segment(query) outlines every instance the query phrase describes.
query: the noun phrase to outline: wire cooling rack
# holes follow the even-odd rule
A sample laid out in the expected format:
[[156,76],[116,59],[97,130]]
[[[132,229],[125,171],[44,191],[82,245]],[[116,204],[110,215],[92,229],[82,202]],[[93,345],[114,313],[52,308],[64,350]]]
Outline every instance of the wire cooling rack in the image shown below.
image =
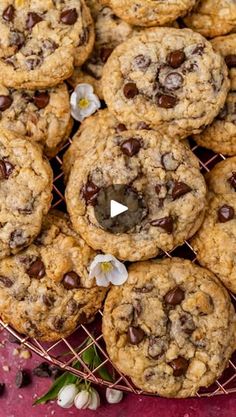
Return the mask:
[[[93,323],[86,325],[79,325],[74,334],[67,338],[63,338],[55,343],[41,343],[35,339],[32,339],[18,334],[6,323],[0,320],[0,326],[14,336],[21,343],[44,359],[57,366],[95,384],[104,385],[124,391],[139,394],[147,394],[141,390],[137,389],[129,379],[119,371],[110,360],[107,354],[101,330],[102,310],[100,310],[97,315]],[[236,392],[236,352],[229,362],[229,365],[219,380],[207,389],[201,389],[196,396],[200,397],[209,397],[222,394],[227,394]],[[51,161],[54,172],[54,192],[53,207],[63,210],[66,210],[64,195],[64,189],[63,174],[61,169],[63,154],[72,141],[69,141],[58,155]],[[192,150],[198,158],[200,163],[202,173],[204,174],[212,169],[215,164],[226,158],[222,155],[218,155],[197,146],[193,143],[190,143]],[[87,365],[83,362],[82,357],[83,353],[94,344],[103,362],[95,370],[90,370]],[[169,253],[163,253],[166,257],[178,256],[189,259],[194,263],[196,260],[196,256],[190,244],[186,241],[183,246],[177,248]],[[101,379],[98,375],[98,369],[106,365],[114,376],[114,382],[112,383]],[[79,349],[77,348],[88,338],[90,337],[91,343]],[[81,365],[79,370],[72,364],[79,361]],[[236,307],[236,296],[232,294],[232,300]]]

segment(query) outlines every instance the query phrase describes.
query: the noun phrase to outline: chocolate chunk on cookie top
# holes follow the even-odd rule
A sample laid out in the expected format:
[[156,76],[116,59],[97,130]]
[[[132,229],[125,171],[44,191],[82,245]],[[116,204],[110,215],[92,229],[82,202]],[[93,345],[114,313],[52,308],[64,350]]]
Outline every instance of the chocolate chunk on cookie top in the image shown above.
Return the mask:
[[214,52],[211,44],[199,34],[186,29],[160,28],[153,28],[139,33],[117,47],[108,59],[103,71],[103,91],[104,97],[110,111],[118,118],[120,122],[126,124],[128,128],[137,126],[140,120],[144,122],[151,128],[167,134],[171,137],[183,138],[193,133],[198,133],[213,120],[223,106],[229,89],[228,71],[223,59],[218,53]]
[[129,274],[127,282],[121,287],[113,287],[109,293],[105,303],[103,319],[103,333],[108,353],[112,361],[122,373],[130,377],[136,386],[145,391],[167,397],[183,397],[194,396],[201,387],[208,387],[218,378],[226,367],[235,347],[236,321],[235,311],[227,292],[214,275],[207,270],[193,264],[190,261],[176,258],[154,262],[144,262],[131,265],[128,270]]
[[0,261],[0,314],[2,318],[19,332],[44,341],[54,341],[73,333],[78,324],[91,321],[101,305],[106,293],[106,289],[96,286],[95,281],[91,280],[88,275],[89,266],[96,254],[72,229],[67,216],[57,211],[52,211],[44,219],[41,233],[30,246],[19,254]]
[[0,259],[18,252],[23,248],[29,245],[39,232],[41,228],[43,215],[47,214],[50,207],[52,195],[52,171],[48,162],[43,158],[42,153],[38,145],[34,145],[26,138],[14,134],[9,131],[0,129],[0,198],[1,202],[0,213]]
[[0,22],[1,42],[0,65],[0,83],[8,87],[33,89],[50,87],[56,85],[67,78],[72,74],[74,64],[81,65],[87,58],[92,50],[94,39],[94,30],[91,16],[84,0],[54,0],[21,1],[11,0],[0,1]]
[[[204,215],[206,187],[204,179],[199,170],[199,163],[190,150],[178,140],[171,139],[152,130],[120,130],[120,124],[107,110],[103,110],[83,123],[71,148],[67,152],[64,162],[67,177],[70,169],[68,165],[72,166],[66,190],[66,198],[67,206],[74,228],[86,241],[89,245],[95,249],[112,254],[123,260],[133,261],[152,258],[159,254],[163,250],[170,250],[190,237],[200,226]],[[126,207],[126,211],[118,216],[112,216],[111,204],[112,200]]]

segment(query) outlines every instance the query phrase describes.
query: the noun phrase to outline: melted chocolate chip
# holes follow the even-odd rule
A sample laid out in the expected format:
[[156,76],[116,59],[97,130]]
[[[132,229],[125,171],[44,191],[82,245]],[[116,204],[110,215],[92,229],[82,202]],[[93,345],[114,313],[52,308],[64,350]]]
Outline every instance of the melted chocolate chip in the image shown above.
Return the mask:
[[128,330],[128,342],[134,345],[138,345],[144,339],[145,335],[144,331],[139,327],[134,327],[130,326]]
[[[23,46],[25,42],[25,38],[24,34],[16,30],[15,31],[10,33],[10,42],[11,46],[15,46],[18,51],[22,46]],[[14,57],[10,58],[8,58],[8,62],[11,63],[14,67]]]
[[43,362],[33,369],[33,375],[42,378],[47,378],[51,377],[52,373],[50,367],[50,366],[47,362]]
[[106,63],[113,50],[112,48],[104,47],[100,49],[100,58],[103,63]]
[[174,185],[172,192],[172,196],[174,200],[175,200],[188,193],[192,191],[192,189],[186,184],[182,182],[175,182]]
[[151,221],[151,225],[155,227],[159,227],[163,229],[169,234],[171,234],[173,231],[174,225],[173,218],[170,216],[159,219]]
[[218,218],[219,222],[224,223],[225,223],[233,219],[235,214],[234,208],[230,206],[226,205],[224,205],[218,209]]
[[181,356],[179,356],[179,357],[171,361],[169,364],[171,366],[173,370],[173,374],[175,377],[179,377],[186,374],[189,365],[189,361],[183,357]]
[[29,70],[33,70],[39,66],[42,62],[42,59],[40,57],[36,57],[34,58],[30,58],[26,60],[26,65],[28,69]]
[[66,10],[61,13],[60,20],[63,23],[67,25],[71,25],[75,24],[78,18],[78,14],[76,9],[74,8],[72,9]]
[[14,21],[15,9],[13,5],[9,5],[3,12],[2,17],[5,21],[10,22]]
[[157,96],[157,105],[162,108],[169,109],[175,107],[177,103],[177,99],[176,97],[164,94]]
[[19,248],[25,246],[28,242],[29,239],[25,236],[23,230],[15,230],[11,233],[10,238],[10,248],[12,249]]
[[131,157],[139,153],[139,152],[141,148],[141,144],[139,140],[135,138],[130,138],[121,144],[120,147],[123,153],[129,157]]
[[227,55],[225,58],[226,66],[227,64],[228,68],[232,68],[236,67],[236,54],[229,54],[231,55]]
[[149,125],[148,125],[144,122],[142,121],[137,124],[137,129],[140,130],[151,130]]
[[9,162],[5,160],[0,160],[0,180],[7,179],[8,179],[12,172],[13,172],[14,168],[14,166]]
[[169,65],[173,68],[177,69],[178,68],[183,64],[186,59],[186,55],[185,55],[184,51],[180,50],[178,50],[171,52],[167,57],[167,61]]
[[45,268],[44,264],[40,258],[37,258],[30,266],[27,270],[27,273],[30,277],[31,278],[41,279],[42,278],[45,276]]
[[38,14],[34,12],[29,12],[27,17],[26,24],[27,29],[32,29],[35,25],[43,20],[41,16]]
[[11,288],[14,284],[14,283],[10,278],[3,276],[0,275],[0,284],[4,284],[2,285],[7,288]]
[[170,72],[166,77],[164,81],[164,85],[166,89],[171,90],[176,90],[180,88],[183,84],[184,80],[182,75],[176,72]]
[[123,89],[124,96],[128,99],[133,99],[136,95],[140,94],[139,93],[138,89],[135,83],[130,82],[130,83],[125,84],[124,88]]
[[232,172],[232,176],[228,179],[229,184],[233,187],[236,192],[236,172]]
[[6,110],[11,107],[13,100],[10,96],[0,95],[0,111],[2,111],[2,112]]
[[180,322],[182,329],[187,335],[191,335],[196,328],[195,324],[193,320],[193,319],[190,314],[186,313],[180,317]]
[[[79,307],[77,302],[73,299],[69,300],[69,301],[66,307],[66,309],[68,314],[71,315],[75,314]],[[82,307],[81,305],[80,307]]]
[[88,205],[94,205],[96,204],[97,196],[100,190],[100,188],[95,185],[92,181],[88,181],[90,182],[87,182],[86,186],[83,187],[82,192],[83,197]]
[[58,317],[56,317],[53,322],[53,327],[54,325],[55,330],[59,331],[62,330],[62,329],[64,325],[65,319]]
[[199,44],[199,46],[198,44],[192,52],[193,56],[194,54],[197,55],[201,55],[199,56],[203,55],[203,54],[205,47],[204,45]]
[[54,303],[54,298],[51,296],[47,296],[44,294],[43,293],[42,300],[46,307],[51,308],[53,307]]
[[67,290],[71,290],[75,289],[80,288],[80,277],[73,271],[69,271],[71,272],[66,273],[63,278],[62,283],[65,289],[66,288]]
[[184,300],[185,296],[185,294],[183,290],[179,287],[175,287],[166,294],[164,298],[165,302],[170,305],[174,306],[178,305]]
[[149,357],[155,360],[159,359],[164,353],[166,349],[166,343],[161,338],[157,337],[151,337],[149,341],[148,349],[148,353]]
[[30,382],[31,382],[29,373],[25,370],[19,370],[16,375],[15,379],[15,383],[17,388],[21,388],[26,386],[30,384]]
[[120,123],[116,126],[116,129],[115,129],[117,133],[120,133],[127,130],[126,126],[124,124]]
[[151,59],[148,57],[144,55],[141,54],[135,57],[133,62],[135,67],[142,70],[147,68],[149,67],[151,63]]
[[50,96],[48,92],[36,92],[33,98],[33,101],[37,108],[39,109],[43,109],[48,105],[50,100]]

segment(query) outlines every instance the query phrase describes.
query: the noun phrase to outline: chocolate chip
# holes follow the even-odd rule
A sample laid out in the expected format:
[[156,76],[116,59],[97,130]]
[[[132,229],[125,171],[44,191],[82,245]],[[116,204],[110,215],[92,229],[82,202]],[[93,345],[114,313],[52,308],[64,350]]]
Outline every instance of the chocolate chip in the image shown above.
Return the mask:
[[152,283],[148,283],[143,287],[136,287],[135,286],[134,291],[137,293],[146,294],[144,293],[149,293],[154,289],[154,285]]
[[4,393],[5,389],[5,383],[0,383],[0,395],[1,397]]
[[174,306],[178,305],[183,301],[185,297],[185,293],[184,292],[181,288],[177,286],[171,290],[165,295],[164,299],[166,303],[171,305]]
[[124,88],[123,89],[124,96],[128,99],[132,99],[133,98],[137,95],[139,94],[138,88],[137,87],[135,83],[130,82],[130,83],[125,84]]
[[144,122],[142,121],[137,124],[137,129],[140,130],[151,130],[149,125],[148,125]]
[[174,225],[173,218],[170,216],[159,219],[151,221],[151,225],[155,227],[159,227],[163,229],[169,234],[170,234],[174,231],[173,230]]
[[162,108],[169,109],[175,107],[177,103],[177,99],[176,97],[164,94],[157,96],[157,105]]
[[201,54],[202,56],[205,48],[205,47],[204,45],[200,45],[200,44],[196,46],[192,52],[192,54],[196,54],[201,56]]
[[55,330],[59,331],[62,330],[62,329],[64,325],[65,320],[64,318],[56,317],[54,320],[53,325],[55,329]]
[[186,184],[183,182],[175,182],[174,185],[172,192],[172,196],[174,200],[175,200],[188,193],[192,191],[192,188],[191,188]]
[[155,360],[159,359],[164,353],[167,347],[166,343],[165,341],[158,337],[151,337],[149,341],[148,349],[148,353],[149,357]]
[[36,92],[33,98],[33,101],[37,108],[39,109],[43,109],[48,105],[50,100],[50,96],[48,92]]
[[42,278],[45,276],[45,268],[44,264],[40,258],[37,258],[30,266],[27,270],[27,273],[30,277],[31,278],[41,279]]
[[4,111],[11,107],[13,100],[10,96],[0,95],[0,111]]
[[138,154],[141,148],[141,144],[139,140],[134,138],[130,138],[121,144],[120,147],[123,153],[124,154],[130,157],[134,156],[134,155]]
[[[79,307],[77,302],[73,299],[70,299],[66,307],[67,313],[68,315],[72,315],[76,313]],[[79,306],[82,307],[82,305]]]
[[232,176],[228,179],[229,184],[233,187],[236,192],[236,172],[232,172]]
[[60,18],[61,22],[67,25],[71,25],[75,24],[78,18],[78,14],[76,9],[74,7],[73,9],[69,9],[62,12]]
[[21,230],[16,230],[12,232],[10,236],[10,248],[13,249],[25,246],[28,242],[29,241],[28,237],[24,236],[24,232]]
[[11,288],[14,284],[14,283],[10,278],[3,276],[0,275],[0,283],[1,283],[7,288]]
[[190,314],[186,313],[180,317],[180,322],[182,329],[187,335],[191,335],[196,328],[195,324],[193,320],[193,319]]
[[16,375],[15,379],[15,383],[17,388],[21,388],[26,386],[30,384],[31,381],[29,373],[25,370],[19,370]]
[[47,378],[51,377],[52,373],[50,367],[50,366],[47,362],[43,362],[33,369],[33,375],[42,378]]
[[83,197],[88,205],[94,205],[96,204],[97,196],[100,190],[100,188],[95,185],[92,181],[88,181],[86,185],[86,186],[83,187],[82,192]]
[[0,180],[7,179],[8,179],[12,172],[13,172],[14,166],[9,162],[5,160],[0,160]]
[[139,327],[134,327],[130,326],[128,330],[128,342],[134,345],[138,345],[144,339],[145,335],[144,331]]
[[226,66],[227,64],[228,68],[232,68],[236,67],[236,55],[234,54],[229,54],[231,55],[227,55],[225,58]]
[[139,69],[145,69],[149,67],[151,63],[151,59],[148,57],[144,55],[141,54],[135,57],[133,62],[135,67],[137,67]]
[[32,29],[35,25],[43,20],[41,16],[38,14],[34,12],[29,12],[27,17],[26,24],[27,29]]
[[233,219],[235,214],[234,208],[230,206],[226,205],[224,205],[218,209],[218,218],[219,222],[224,223],[225,223]]
[[164,86],[169,90],[176,90],[180,88],[183,84],[184,80],[181,74],[180,74],[176,72],[172,72],[167,75],[164,81]]
[[75,289],[80,288],[80,277],[73,271],[69,271],[71,272],[66,273],[63,278],[62,283],[65,289],[66,288],[67,290],[71,290]]
[[112,48],[106,48],[104,47],[100,49],[100,58],[103,63],[106,63],[113,50]]
[[15,9],[13,5],[9,5],[3,12],[2,17],[5,21],[10,22],[14,21]]
[[29,70],[33,70],[39,66],[42,62],[42,59],[38,57],[34,57],[36,58],[30,58],[26,60],[26,65],[28,69]]
[[46,307],[51,308],[53,307],[54,303],[54,298],[51,296],[47,296],[44,294],[43,293],[42,300]]
[[116,126],[116,129],[115,129],[117,133],[119,133],[127,130],[126,126],[124,124],[120,123]]
[[173,68],[178,68],[183,64],[186,59],[186,55],[185,55],[184,51],[180,50],[178,50],[171,52],[167,57],[167,63]]
[[80,317],[79,315],[77,322],[78,320],[78,324],[83,324],[89,321],[88,320],[88,319],[85,313],[86,312],[81,312]]
[[179,377],[186,374],[189,365],[189,361],[183,357],[181,356],[179,356],[179,357],[171,361],[169,364],[171,366],[173,370],[173,374],[175,377]]
[[[10,32],[10,44],[11,46],[15,46],[17,49],[18,51],[23,46],[25,42],[25,38],[24,34],[16,30],[12,32]],[[14,67],[14,57],[10,58],[8,58],[8,62],[10,62]]]
[[156,185],[155,187],[155,191],[157,195],[159,195],[161,190],[161,185]]

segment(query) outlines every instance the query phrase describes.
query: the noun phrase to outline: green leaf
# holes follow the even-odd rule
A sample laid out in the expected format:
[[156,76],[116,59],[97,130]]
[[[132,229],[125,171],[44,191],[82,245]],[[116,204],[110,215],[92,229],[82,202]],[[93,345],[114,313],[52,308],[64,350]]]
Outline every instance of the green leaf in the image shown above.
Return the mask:
[[86,352],[85,350],[82,355],[82,359],[86,365],[91,366],[92,366],[94,358],[96,353],[93,345],[87,349],[86,348]]
[[48,392],[44,395],[36,400],[33,404],[33,405],[44,404],[51,400],[52,400],[56,399],[61,388],[67,385],[76,383],[78,378],[74,375],[68,372],[66,372],[63,374],[55,380]]
[[[106,365],[102,365],[97,371],[97,372],[101,378],[107,381],[113,382],[113,379],[111,375],[105,366]],[[100,364],[101,366],[102,361],[97,353],[94,358],[93,365],[93,369],[96,369]]]

